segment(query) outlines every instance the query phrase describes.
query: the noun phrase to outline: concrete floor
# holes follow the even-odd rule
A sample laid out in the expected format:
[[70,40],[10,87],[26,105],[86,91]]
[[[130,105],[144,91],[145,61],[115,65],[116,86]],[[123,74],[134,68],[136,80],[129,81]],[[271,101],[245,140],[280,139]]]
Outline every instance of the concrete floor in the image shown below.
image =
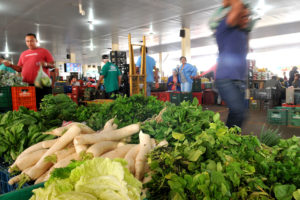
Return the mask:
[[[283,138],[289,138],[295,135],[295,136],[300,137],[300,127],[279,126],[275,125],[271,125],[267,123],[267,112],[265,111],[261,111],[249,110],[248,117],[244,124],[242,128],[242,134],[250,134],[259,135],[263,126],[273,129],[279,129]],[[221,116],[221,120],[225,122],[226,122],[227,117],[228,113],[228,108],[224,106],[220,106],[212,105],[214,106],[203,105],[203,109],[206,109],[211,110],[215,112],[219,112]]]

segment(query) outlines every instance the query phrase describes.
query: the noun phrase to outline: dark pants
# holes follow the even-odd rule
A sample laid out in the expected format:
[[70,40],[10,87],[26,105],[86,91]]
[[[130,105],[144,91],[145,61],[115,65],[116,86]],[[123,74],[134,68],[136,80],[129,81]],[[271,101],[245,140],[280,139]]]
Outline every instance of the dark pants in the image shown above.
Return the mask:
[[237,126],[241,127],[246,115],[245,97],[245,93],[246,85],[244,81],[226,79],[224,80],[216,80],[216,85],[218,90],[221,97],[226,103],[229,108],[229,112],[226,124],[229,128],[234,127],[232,126]]
[[37,109],[40,110],[40,104],[42,101],[42,100],[44,97],[45,96],[49,94],[52,94],[52,88],[50,87],[46,87],[42,88],[36,88],[36,101]]

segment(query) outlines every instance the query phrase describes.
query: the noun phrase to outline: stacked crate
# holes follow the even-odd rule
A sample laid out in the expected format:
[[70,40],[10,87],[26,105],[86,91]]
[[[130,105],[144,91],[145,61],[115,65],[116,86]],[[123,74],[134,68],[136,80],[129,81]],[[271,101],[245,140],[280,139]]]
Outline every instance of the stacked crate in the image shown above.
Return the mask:
[[13,106],[13,110],[19,110],[19,107],[23,106],[31,110],[37,111],[36,102],[36,98],[35,87],[31,87],[11,87],[12,101]]
[[8,111],[12,109],[12,102],[11,89],[8,85],[7,87],[0,87],[0,112],[3,112]]

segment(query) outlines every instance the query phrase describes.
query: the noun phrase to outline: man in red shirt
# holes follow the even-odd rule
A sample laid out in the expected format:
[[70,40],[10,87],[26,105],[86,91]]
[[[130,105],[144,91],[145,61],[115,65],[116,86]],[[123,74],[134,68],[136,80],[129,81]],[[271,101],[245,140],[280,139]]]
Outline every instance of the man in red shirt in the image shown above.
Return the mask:
[[[50,68],[55,68],[54,64],[54,60],[51,54],[47,49],[41,48],[37,46],[37,39],[35,34],[31,33],[30,33],[26,35],[25,39],[28,50],[24,51],[21,55],[19,59],[18,65],[13,65],[10,63],[3,63],[7,66],[10,67],[19,72],[21,72],[24,83],[25,82],[32,86],[34,85],[34,81],[40,68],[40,65],[44,66],[43,67],[44,72],[50,77],[49,67]],[[36,93],[37,105],[38,109],[42,98],[46,95],[51,93],[51,87],[45,87],[41,89],[40,88],[36,88]]]

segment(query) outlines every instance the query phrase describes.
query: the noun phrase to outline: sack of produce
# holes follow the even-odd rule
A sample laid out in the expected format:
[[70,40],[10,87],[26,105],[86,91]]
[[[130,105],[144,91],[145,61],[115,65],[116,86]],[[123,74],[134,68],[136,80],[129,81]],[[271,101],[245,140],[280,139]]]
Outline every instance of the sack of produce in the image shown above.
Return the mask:
[[50,87],[52,83],[52,81],[48,75],[43,71],[43,69],[42,65],[40,65],[40,69],[39,70],[36,78],[34,82],[34,85],[39,88],[48,87]]

